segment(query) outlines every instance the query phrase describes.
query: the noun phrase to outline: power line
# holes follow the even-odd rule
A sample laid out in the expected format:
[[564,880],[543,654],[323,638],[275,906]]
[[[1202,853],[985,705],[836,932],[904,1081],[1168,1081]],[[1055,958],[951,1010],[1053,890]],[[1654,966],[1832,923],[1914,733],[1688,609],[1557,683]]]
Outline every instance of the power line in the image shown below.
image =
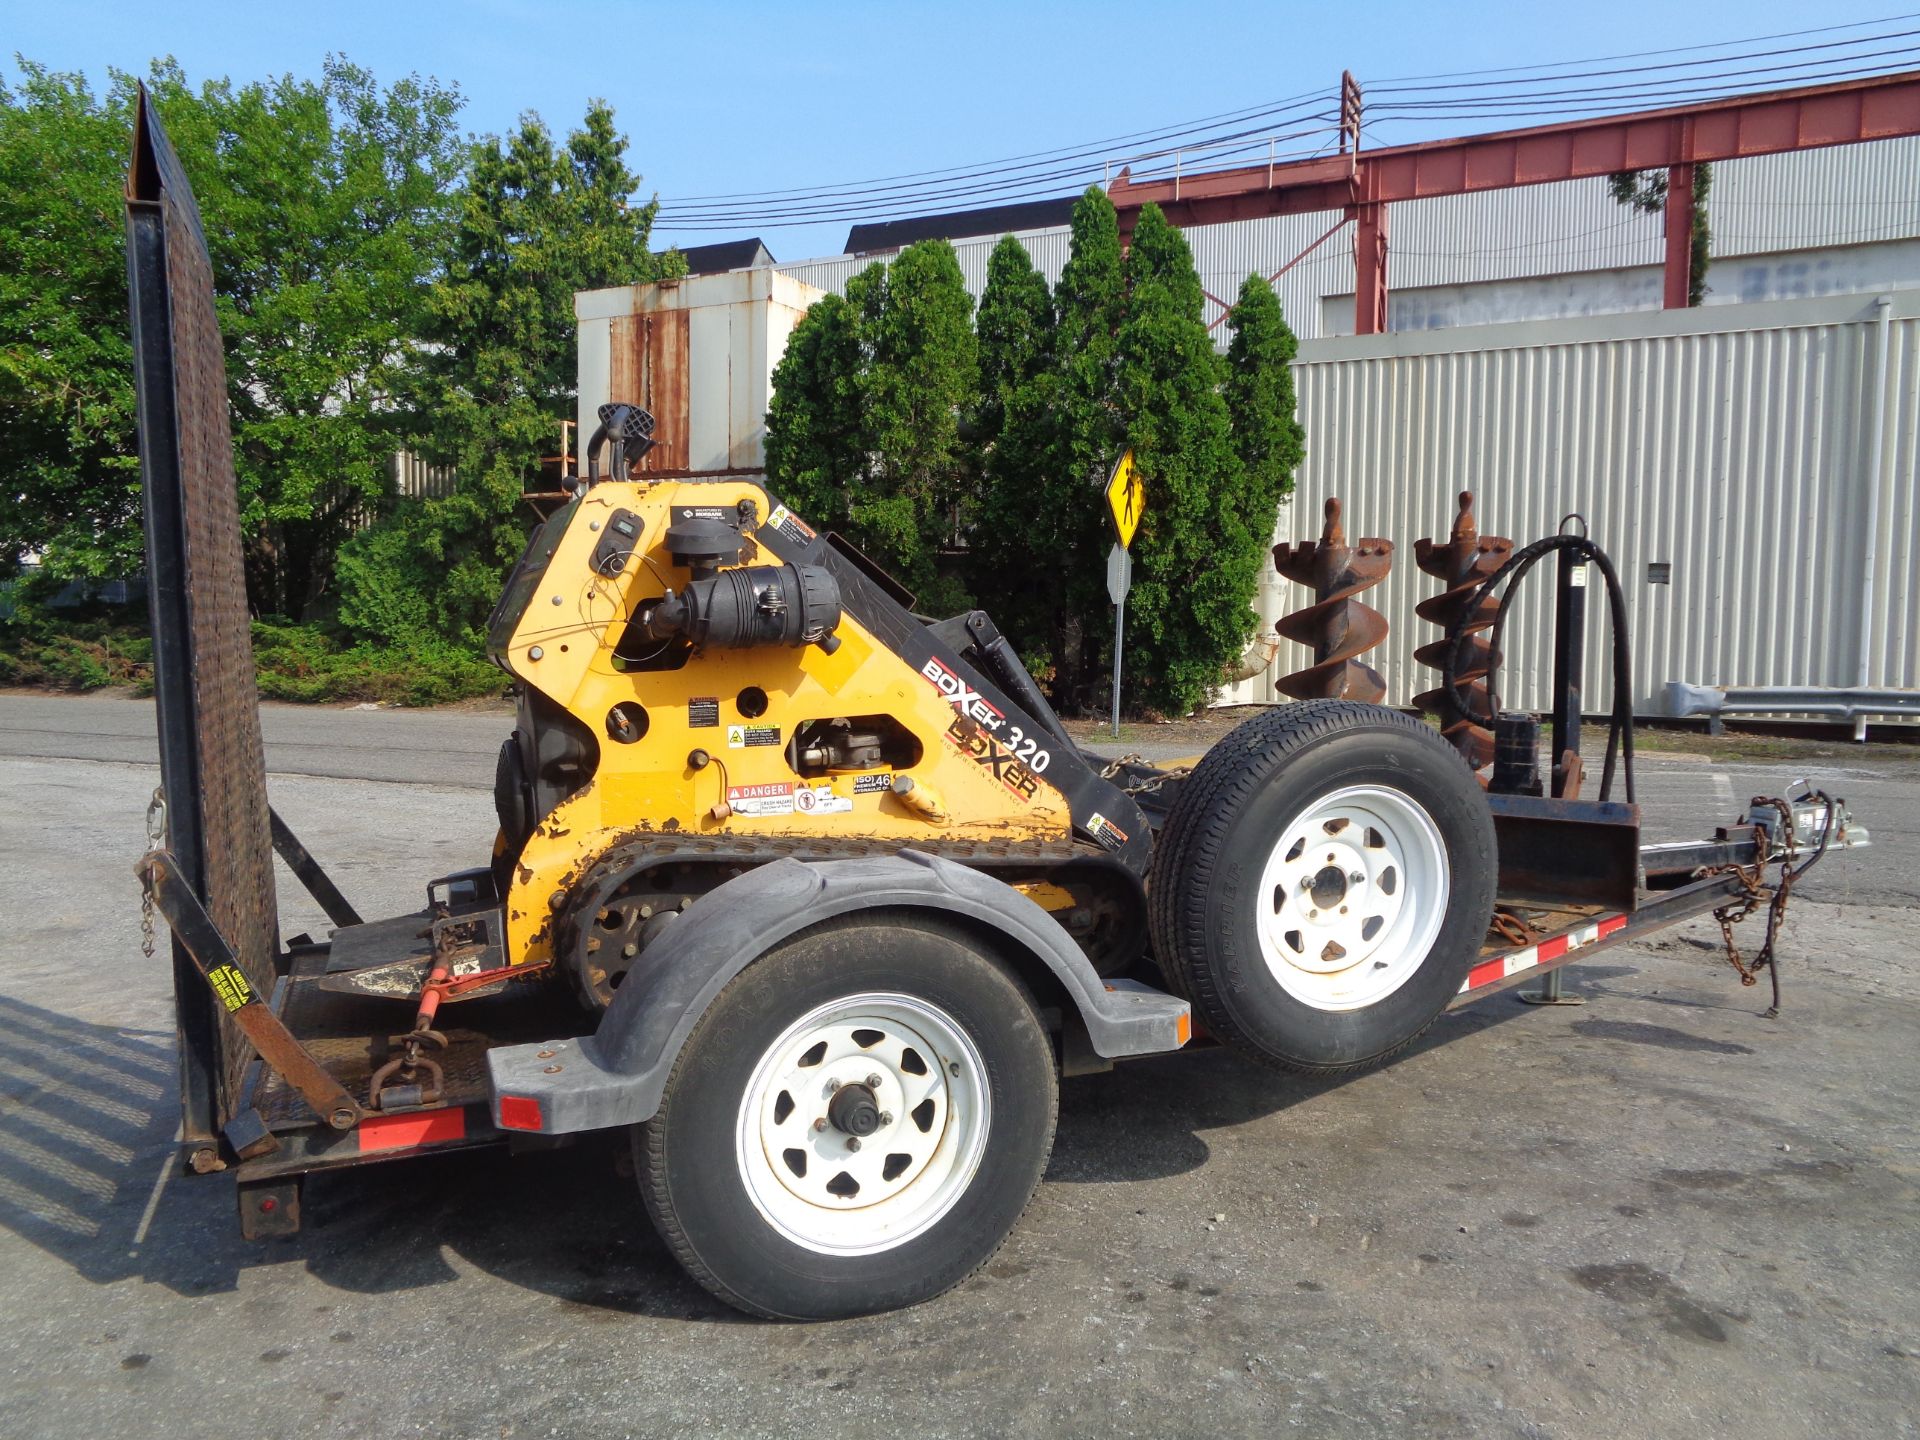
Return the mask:
[[[1338,137],[1338,114],[1324,109],[1325,90],[1151,130],[990,161],[856,181],[756,192],[735,192],[662,200],[655,223],[662,230],[781,229],[846,220],[882,220],[925,214],[932,210],[1070,197],[1061,192],[1067,182],[1087,182],[1125,166],[1145,177],[1172,175],[1202,155],[1208,169],[1238,155],[1293,160],[1307,151],[1280,153],[1280,144],[1318,140],[1313,155],[1329,149]],[[1920,29],[1874,29],[1920,18],[1911,13],[1706,44],[1524,66],[1391,78],[1365,93],[1393,97],[1367,104],[1363,132],[1419,120],[1564,118],[1616,112],[1624,105],[1692,103],[1780,85],[1862,78],[1920,59],[1920,45],[1889,45],[1920,36]],[[1870,30],[1874,33],[1768,49],[1750,48],[1774,42]],[[1616,84],[1566,86],[1564,82],[1616,78]],[[1277,122],[1281,122],[1307,127],[1276,134]],[[1116,155],[1112,148],[1131,143],[1144,147]],[[1660,63],[1613,65],[1638,59]]]

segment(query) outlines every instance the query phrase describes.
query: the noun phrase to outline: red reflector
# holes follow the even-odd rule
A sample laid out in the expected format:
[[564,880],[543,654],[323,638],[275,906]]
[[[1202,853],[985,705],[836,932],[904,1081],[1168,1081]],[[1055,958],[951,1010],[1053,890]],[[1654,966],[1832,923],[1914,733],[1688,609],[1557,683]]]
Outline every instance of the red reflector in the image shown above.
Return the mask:
[[360,1151],[366,1153],[410,1148],[430,1143],[464,1138],[466,1131],[464,1110],[452,1108],[437,1111],[368,1118],[362,1121],[356,1132]]
[[498,1123],[501,1128],[538,1132],[543,1128],[544,1120],[540,1104],[537,1099],[526,1097],[501,1096],[498,1103]]

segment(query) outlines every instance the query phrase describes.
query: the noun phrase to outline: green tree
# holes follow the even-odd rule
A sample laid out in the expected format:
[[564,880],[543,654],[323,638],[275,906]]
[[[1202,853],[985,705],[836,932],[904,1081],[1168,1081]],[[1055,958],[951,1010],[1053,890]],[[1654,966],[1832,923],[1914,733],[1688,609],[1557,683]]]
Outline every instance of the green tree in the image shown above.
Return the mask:
[[1226,398],[1243,487],[1236,504],[1249,530],[1272,529],[1278,505],[1292,492],[1294,473],[1306,455],[1304,429],[1297,417],[1295,388],[1291,365],[1298,351],[1298,341],[1269,282],[1257,274],[1250,274],[1242,285],[1227,321],[1231,336],[1227,354]]
[[858,310],[842,296],[828,295],[812,304],[796,325],[772,377],[773,391],[766,419],[766,458],[770,483],[782,500],[819,527],[843,531],[850,525],[852,502],[865,477],[869,444],[860,392],[863,363]]
[[809,308],[776,371],[768,419],[768,470],[774,489],[817,524],[837,529],[919,595],[922,607],[939,612],[965,605],[965,588],[942,566],[942,556],[970,523],[971,460],[960,434],[962,415],[974,400],[979,371],[970,297],[950,243],[940,239],[907,246],[889,265],[872,264],[850,280],[844,302],[827,297]]
[[1056,315],[1055,366],[1049,388],[1035,398],[1051,412],[1053,427],[1044,483],[1033,496],[1034,514],[1054,531],[1047,545],[1058,602],[1052,606],[1047,645],[1052,657],[1052,699],[1059,706],[1079,710],[1097,705],[1108,691],[1106,641],[1112,623],[1103,579],[1105,558],[1113,539],[1100,491],[1128,440],[1117,389],[1117,339],[1127,307],[1126,277],[1116,211],[1102,188],[1090,186],[1072,211],[1068,259],[1054,294]]
[[[1689,250],[1688,307],[1699,307],[1707,291],[1705,278],[1711,261],[1711,233],[1706,204],[1712,183],[1712,165],[1706,161],[1694,165],[1692,182],[1693,214]],[[1619,171],[1608,177],[1609,194],[1615,202],[1647,214],[1659,214],[1665,209],[1669,188],[1669,171]]]
[[978,381],[977,347],[972,324],[973,302],[950,242],[930,239],[906,247],[883,272],[867,271],[873,281],[849,291],[859,307],[866,366],[861,391],[872,448],[869,486],[850,506],[850,524],[857,541],[920,595],[922,606],[936,613],[962,607],[965,590],[939,570],[940,557],[966,528],[969,464],[959,438],[962,411],[972,402]]
[[[391,456],[413,425],[406,396],[419,369],[423,285],[433,272],[460,156],[457,91],[413,76],[382,90],[367,72],[333,56],[318,81],[210,82],[195,90],[173,61],[155,62],[148,77],[155,104],[191,178],[205,222],[225,349],[249,583],[255,608],[299,615],[328,589],[332,553],[362,511],[385,497]],[[96,100],[83,80],[23,62],[20,92],[0,91],[0,238],[28,262],[0,278],[0,366],[8,421],[0,447],[8,504],[0,514],[0,544],[13,552],[42,547],[54,573],[105,575],[137,569],[140,539],[120,193],[128,149],[134,79],[116,72],[106,97]]]
[[1054,636],[1066,597],[1059,510],[1040,502],[1055,475],[1060,443],[1053,402],[1057,391],[1053,303],[1044,280],[1020,241],[1009,234],[992,251],[976,324],[980,355],[980,384],[969,429],[981,472],[977,519],[970,536],[974,593],[1042,679],[1055,678]]
[[1127,264],[1128,308],[1116,339],[1118,397],[1128,439],[1147,488],[1147,510],[1134,549],[1135,579],[1129,605],[1127,670],[1133,695],[1152,709],[1181,714],[1202,703],[1244,649],[1256,619],[1251,602],[1273,524],[1271,510],[1253,529],[1241,503],[1244,487],[1223,386],[1225,369],[1204,326],[1202,291],[1187,242],[1156,206],[1147,205],[1137,220]]
[[122,86],[103,99],[92,94],[85,80],[21,60],[17,86],[0,81],[0,276],[0,575],[40,551],[50,573],[63,577],[129,575],[140,567],[139,493],[120,181],[125,171],[131,122]]
[[342,549],[340,619],[367,638],[415,645],[444,639],[476,645],[506,570],[525,545],[523,495],[572,406],[575,389],[574,292],[657,279],[685,266],[676,252],[654,256],[647,243],[657,204],[631,204],[641,178],[625,163],[626,141],[604,101],[594,101],[564,146],[556,145],[544,122],[530,114],[506,141],[492,136],[475,143],[443,271],[429,291],[428,455],[457,467],[457,489],[447,498],[406,504]]

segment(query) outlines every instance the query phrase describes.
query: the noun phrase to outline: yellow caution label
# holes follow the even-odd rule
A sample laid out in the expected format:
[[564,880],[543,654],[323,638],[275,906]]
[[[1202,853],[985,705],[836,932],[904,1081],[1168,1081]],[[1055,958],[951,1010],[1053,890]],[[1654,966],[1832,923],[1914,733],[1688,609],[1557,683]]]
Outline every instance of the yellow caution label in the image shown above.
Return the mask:
[[1104,491],[1119,543],[1124,548],[1129,548],[1144,513],[1144,486],[1136,468],[1133,452],[1129,448],[1114,467]]
[[254,996],[245,976],[237,967],[230,965],[219,965],[208,972],[208,982],[228,1013],[235,1012],[251,1002]]

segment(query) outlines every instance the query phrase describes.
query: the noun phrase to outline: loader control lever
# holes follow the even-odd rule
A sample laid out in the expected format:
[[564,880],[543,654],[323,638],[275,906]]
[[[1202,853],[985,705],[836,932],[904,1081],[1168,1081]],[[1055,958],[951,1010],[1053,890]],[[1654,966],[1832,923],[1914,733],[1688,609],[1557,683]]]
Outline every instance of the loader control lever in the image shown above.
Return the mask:
[[650,638],[662,641],[681,636],[695,646],[727,649],[771,645],[797,647],[815,643],[831,655],[840,645],[834,633],[842,614],[838,583],[824,567],[784,564],[738,567],[692,581],[678,594],[671,592],[643,609],[636,624]]

